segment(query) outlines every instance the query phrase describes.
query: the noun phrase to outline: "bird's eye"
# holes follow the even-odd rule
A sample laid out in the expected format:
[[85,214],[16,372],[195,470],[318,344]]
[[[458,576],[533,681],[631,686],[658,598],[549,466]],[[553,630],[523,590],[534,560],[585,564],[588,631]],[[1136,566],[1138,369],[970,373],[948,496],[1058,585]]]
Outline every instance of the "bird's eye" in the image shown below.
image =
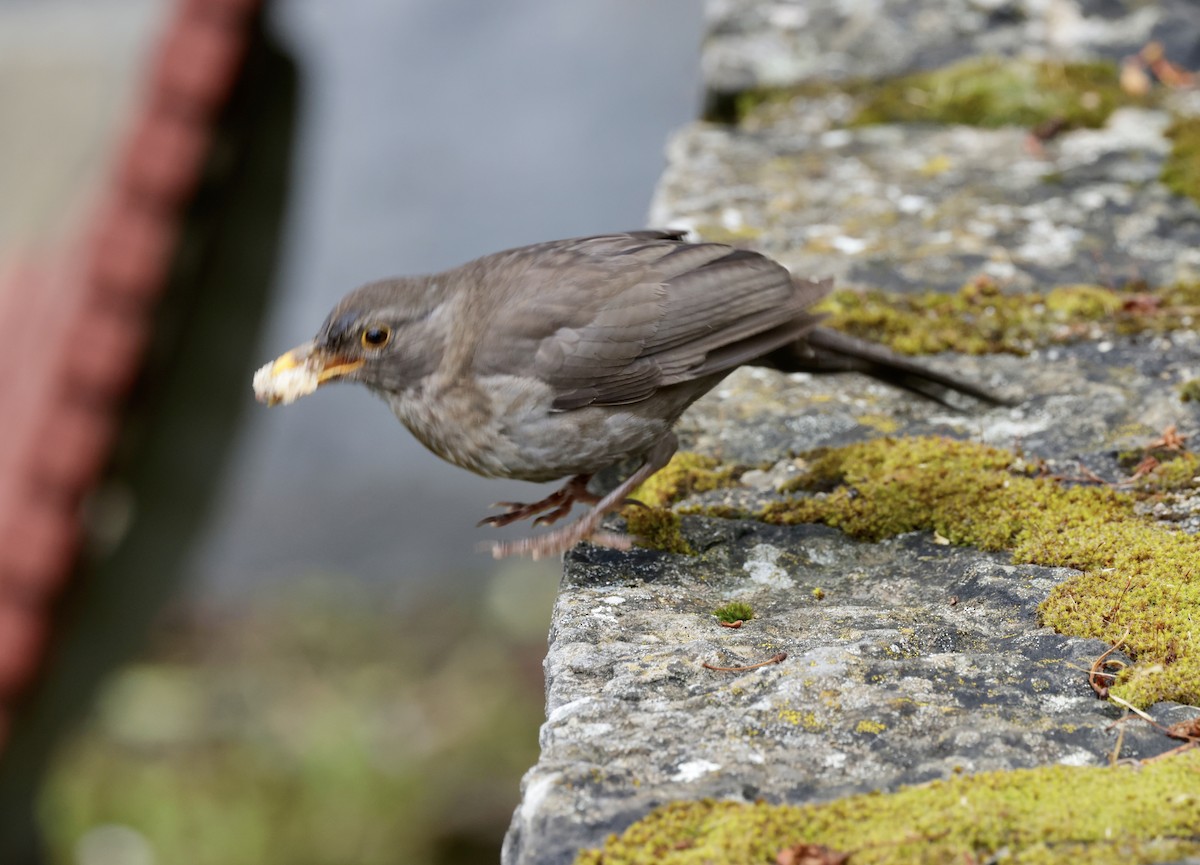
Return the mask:
[[387,326],[379,325],[366,327],[362,332],[361,337],[361,342],[364,347],[376,349],[384,347],[389,341],[391,337],[391,330]]

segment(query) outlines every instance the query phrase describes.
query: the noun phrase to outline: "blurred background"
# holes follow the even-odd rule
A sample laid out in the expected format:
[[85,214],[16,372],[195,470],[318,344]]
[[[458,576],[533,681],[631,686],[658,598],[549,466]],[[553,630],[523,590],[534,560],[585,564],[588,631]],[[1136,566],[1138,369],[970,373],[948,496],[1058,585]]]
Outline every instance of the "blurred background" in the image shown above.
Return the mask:
[[[0,759],[0,862],[99,865],[292,863],[457,863],[496,861],[523,770],[533,763],[542,708],[541,660],[559,569],[557,563],[493,562],[478,544],[490,535],[473,527],[492,501],[540,496],[538,487],[475,478],[426,453],[364,389],[330,388],[287,408],[268,411],[250,400],[249,379],[256,366],[312,335],[333,303],[356,284],[381,276],[439,270],[494,250],[540,240],[643,226],[667,135],[698,113],[701,6],[696,0],[509,0],[281,0],[265,3],[243,70],[223,122],[243,135],[216,138],[197,194],[180,207],[182,227],[150,342],[102,480],[85,496],[87,543],[50,620],[54,625],[37,672],[15,703]],[[57,261],[74,253],[127,142],[128,119],[172,60],[186,77],[221,53],[162,44],[184,6],[227,28],[237,0],[0,0],[0,270],[23,258]]]

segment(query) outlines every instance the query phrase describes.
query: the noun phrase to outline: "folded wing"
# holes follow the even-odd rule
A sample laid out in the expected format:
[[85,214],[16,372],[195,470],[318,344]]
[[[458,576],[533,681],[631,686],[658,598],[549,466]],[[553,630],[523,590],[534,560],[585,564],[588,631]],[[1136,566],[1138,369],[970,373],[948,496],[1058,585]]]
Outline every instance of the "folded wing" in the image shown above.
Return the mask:
[[500,305],[499,312],[507,320],[498,331],[516,336],[505,346],[480,346],[475,362],[477,370],[501,369],[499,351],[525,351],[531,358],[529,370],[555,390],[553,409],[567,410],[588,405],[623,405],[647,399],[659,389],[724,372],[800,338],[820,320],[805,310],[828,291],[828,284],[794,280],[785,268],[757,253],[709,243],[683,243],[681,232],[646,231],[552,242],[513,252],[531,266],[505,269],[519,279],[535,279],[554,288],[552,304],[513,290],[510,296],[526,301]]

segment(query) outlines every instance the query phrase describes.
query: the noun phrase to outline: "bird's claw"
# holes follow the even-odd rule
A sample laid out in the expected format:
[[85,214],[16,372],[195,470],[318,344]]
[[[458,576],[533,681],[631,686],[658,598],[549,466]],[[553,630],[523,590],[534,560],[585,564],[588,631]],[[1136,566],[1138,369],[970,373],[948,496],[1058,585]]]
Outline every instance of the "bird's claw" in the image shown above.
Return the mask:
[[574,502],[568,501],[556,508],[536,518],[533,522],[534,526],[550,525],[562,518],[568,515]]
[[587,492],[586,485],[586,478],[575,477],[561,488],[540,501],[528,503],[505,501],[494,503],[490,507],[501,507],[507,509],[505,513],[485,517],[477,523],[477,527],[486,525],[498,527],[536,516],[533,525],[538,526],[552,524],[567,515],[575,503],[594,504],[599,498]]
[[[571,500],[564,501],[560,491],[540,501],[532,503],[510,502],[496,502],[491,507],[503,507],[507,509],[504,513],[489,516],[482,519],[477,523],[477,528],[485,525],[499,527],[542,514],[533,524],[539,525],[552,523],[569,512],[572,504]],[[552,509],[548,514],[542,512]]]

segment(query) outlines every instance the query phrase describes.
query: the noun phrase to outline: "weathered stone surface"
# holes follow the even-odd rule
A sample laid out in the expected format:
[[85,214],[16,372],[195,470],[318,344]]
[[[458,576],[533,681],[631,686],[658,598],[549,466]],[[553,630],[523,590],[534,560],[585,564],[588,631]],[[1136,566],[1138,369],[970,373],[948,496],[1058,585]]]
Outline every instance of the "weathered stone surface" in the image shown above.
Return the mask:
[[1070,60],[1098,56],[1116,59],[1136,52],[1150,39],[1161,41],[1173,58],[1194,68],[1200,60],[1200,20],[1189,0],[1147,3],[1136,0],[789,0],[715,0],[708,5],[710,35],[702,58],[706,84],[711,91],[734,92],[766,87],[785,87],[812,80],[889,77],[934,67],[978,54],[1022,55]]
[[[504,850],[507,865],[561,864],[666,801],[707,797],[803,803],[978,771],[1063,763],[1081,765],[1161,753],[1177,744],[1142,722],[1117,724],[1121,711],[1092,694],[1085,671],[1108,646],[1039,629],[1035,607],[1071,571],[1010,564],[1005,556],[946,546],[921,533],[867,545],[821,526],[780,527],[686,515],[682,528],[697,557],[581,547],[568,557],[546,660],[548,721]],[[984,273],[1009,291],[1083,282],[1112,285],[1139,278],[1153,285],[1200,278],[1200,209],[1157,181],[1167,152],[1168,110],[1121,109],[1102,130],[1077,130],[1038,144],[1024,130],[902,125],[846,129],[857,97],[837,92],[799,96],[747,117],[738,128],[696,123],[674,137],[649,220],[763,250],[800,273],[874,288],[951,290]],[[755,468],[735,485],[684,501],[756,510],[799,470],[795,455],[816,447],[894,435],[942,434],[1016,449],[1065,476],[1125,477],[1116,453],[1145,443],[1173,423],[1186,435],[1200,435],[1200,406],[1180,402],[1177,385],[1200,374],[1200,337],[1193,331],[1086,342],[1013,356],[940,356],[927,362],[1021,399],[1015,408],[944,408],[853,376],[786,376],[767,370],[741,369],[690,410],[679,426],[685,447]],[[1101,0],[820,0],[810,3],[716,0],[704,59],[710,88],[728,91],[855,75],[886,76],[985,52],[1121,57],[1164,35],[1175,62],[1200,64],[1200,20],[1186,4]],[[1194,491],[1165,497],[1146,511],[1195,533],[1200,519]],[[731,599],[749,601],[758,616],[738,630],[720,627],[711,611]],[[1196,708],[1160,703],[1150,713],[1165,724],[1195,716]],[[783,652],[786,660],[744,672],[717,672],[702,667],[751,665]],[[1195,111],[1195,94],[1173,96],[1174,110]]]
[[864,440],[885,432],[900,435],[947,435],[1023,451],[1070,475],[1079,463],[1112,480],[1122,476],[1115,460],[1116,451],[1140,446],[1170,424],[1196,425],[1200,411],[1180,402],[1175,385],[1200,371],[1200,333],[1183,330],[1169,335],[1080,344],[1037,351],[1026,357],[998,356],[967,357],[948,354],[923,360],[933,367],[987,384],[998,393],[1020,396],[1020,404],[1010,408],[957,411],[919,400],[902,391],[855,376],[785,376],[770,370],[742,368],[689,410],[679,425],[683,446],[743,464],[772,463],[813,448]]
[[773,255],[798,274],[834,276],[839,283],[897,289],[954,289],[981,273],[1015,290],[1081,282],[1111,284],[1139,278],[1158,285],[1200,277],[1200,208],[1156,182],[1170,143],[1161,135],[1169,120],[1165,111],[1118,109],[1103,130],[1076,130],[1032,149],[1027,130],[889,125],[854,129],[834,128],[838,117],[852,111],[834,98],[793,100],[782,120],[760,131],[696,124],[678,133],[668,148],[668,164],[651,209],[651,223],[693,228],[705,236],[731,236]]
[[[526,777],[524,800],[510,832],[505,862],[527,865],[557,864],[668,800],[706,796],[801,803],[969,772],[1057,763],[1103,764],[1116,747],[1120,710],[1094,697],[1085,670],[1107,646],[1098,641],[1067,638],[1036,626],[1036,605],[1070,570],[1008,565],[1004,556],[939,545],[923,533],[865,545],[823,526],[780,527],[685,516],[684,530],[698,558],[638,550],[626,555],[584,546],[568,558],[546,659],[548,720],[542,730],[542,760]],[[772,477],[785,478],[792,453],[877,436],[880,417],[897,423],[896,434],[943,433],[1022,448],[1070,474],[1080,462],[1100,473],[1117,472],[1114,451],[1151,434],[1161,420],[1183,418],[1177,396],[1160,378],[1176,362],[1200,365],[1200,340],[1183,333],[1170,339],[1057,349],[1054,356],[939,359],[955,371],[1019,388],[1027,398],[1018,408],[953,412],[852,376],[815,378],[741,369],[689,412],[682,429],[687,445],[735,462],[774,463],[773,469],[743,478],[741,486],[704,494],[693,501],[754,507],[775,496]],[[1123,757],[1145,757],[1176,744],[1141,723],[1124,725]],[[719,627],[711,611],[731,599],[749,601],[759,618],[736,630]],[[712,672],[700,665],[738,666],[765,660],[782,650],[786,661],[743,673]],[[1191,716],[1196,710],[1164,703],[1151,713],[1165,724]]]

